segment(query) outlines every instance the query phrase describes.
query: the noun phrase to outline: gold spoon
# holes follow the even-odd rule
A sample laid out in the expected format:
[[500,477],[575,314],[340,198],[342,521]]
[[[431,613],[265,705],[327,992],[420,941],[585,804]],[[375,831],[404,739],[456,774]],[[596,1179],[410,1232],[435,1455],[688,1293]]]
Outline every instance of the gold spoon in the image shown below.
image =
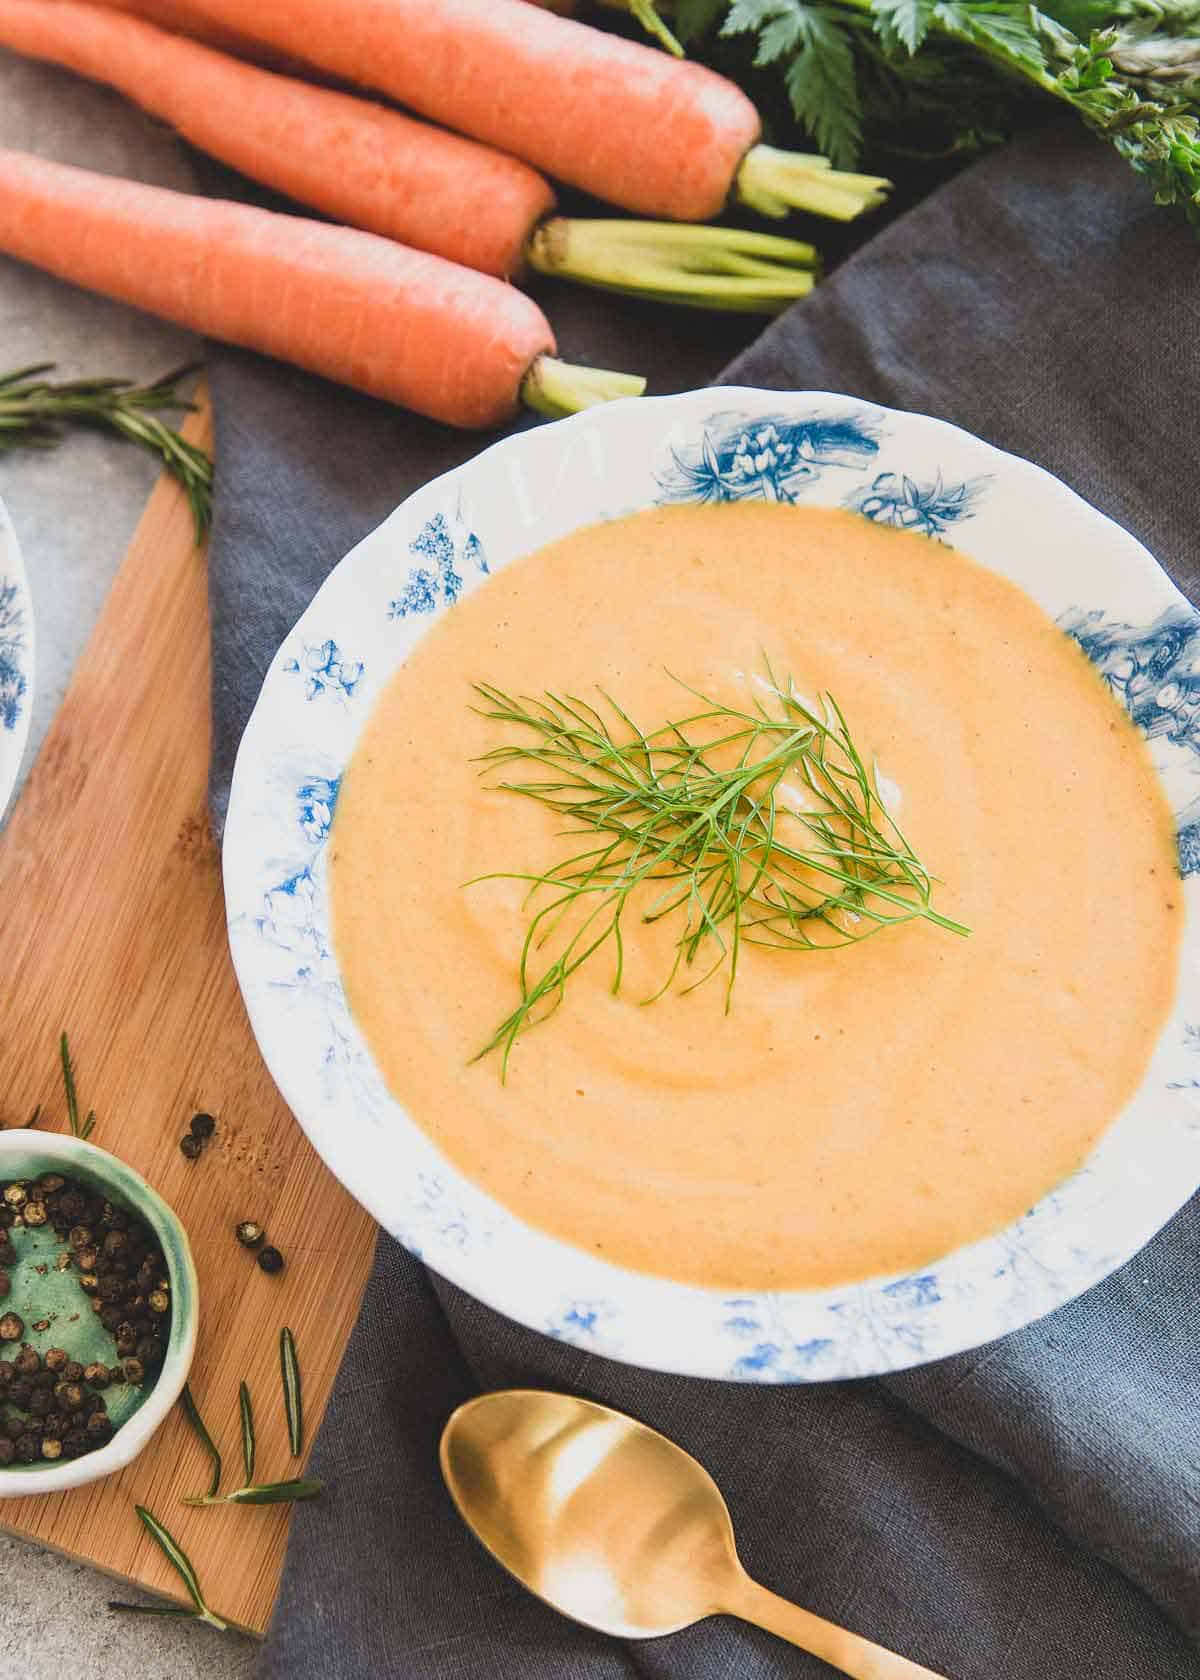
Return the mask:
[[729,1511],[715,1483],[699,1463],[667,1438],[617,1411],[564,1394],[511,1389],[481,1396],[456,1409],[444,1427],[440,1451],[442,1472],[458,1511],[492,1555],[533,1593],[567,1616],[607,1634],[633,1639],[666,1635],[714,1614],[731,1613],[791,1642],[858,1680],[940,1680],[944,1678],[783,1599],[749,1579],[738,1559]]

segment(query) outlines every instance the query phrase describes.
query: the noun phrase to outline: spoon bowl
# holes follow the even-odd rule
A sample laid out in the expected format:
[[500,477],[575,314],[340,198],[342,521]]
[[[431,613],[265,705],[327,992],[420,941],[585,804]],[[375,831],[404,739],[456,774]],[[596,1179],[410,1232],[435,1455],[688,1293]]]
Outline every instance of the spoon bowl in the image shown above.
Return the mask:
[[738,1615],[815,1654],[857,1680],[941,1680],[934,1673],[791,1604],[750,1580],[738,1559],[731,1518],[717,1484],[698,1462],[668,1438],[616,1410],[565,1394],[531,1390],[507,1390],[480,1396],[457,1409],[444,1427],[440,1452],[443,1475],[458,1512],[497,1561],[533,1593],[573,1620],[616,1637],[645,1638],[670,1634],[718,1612]]

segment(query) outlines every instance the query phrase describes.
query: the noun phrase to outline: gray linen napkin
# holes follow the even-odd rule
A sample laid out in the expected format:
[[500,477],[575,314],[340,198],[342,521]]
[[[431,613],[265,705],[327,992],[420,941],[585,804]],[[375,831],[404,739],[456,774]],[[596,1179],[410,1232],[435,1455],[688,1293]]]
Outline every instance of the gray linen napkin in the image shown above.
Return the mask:
[[[448,1410],[477,1389],[516,1383],[569,1388],[619,1405],[672,1435],[706,1462],[728,1495],[747,1567],[771,1587],[958,1680],[1196,1680],[1200,1675],[1200,1197],[1142,1253],[1089,1294],[1024,1331],[972,1353],[885,1380],[791,1388],[729,1385],[664,1377],[609,1362],[518,1327],[436,1278],[385,1236],[315,1456],[329,1495],[297,1511],[283,1590],[262,1665],[266,1679],[618,1680],[828,1675],[825,1666],[753,1629],[719,1619],[661,1641],[619,1646],[559,1618],[525,1594],[464,1533],[440,1485],[434,1447]],[[1058,127],[975,167],[870,241],[815,297],[779,320],[724,372],[737,383],[832,389],[945,417],[1046,466],[1146,541],[1193,596],[1200,581],[1195,545],[1200,243],[1161,211],[1103,146]],[[216,352],[212,364],[220,472],[211,572],[215,656],[213,810],[221,821],[236,743],[271,654],[329,568],[409,490],[481,446],[246,355]],[[746,329],[563,291],[550,299],[566,355],[649,371],[656,391],[710,382]]]

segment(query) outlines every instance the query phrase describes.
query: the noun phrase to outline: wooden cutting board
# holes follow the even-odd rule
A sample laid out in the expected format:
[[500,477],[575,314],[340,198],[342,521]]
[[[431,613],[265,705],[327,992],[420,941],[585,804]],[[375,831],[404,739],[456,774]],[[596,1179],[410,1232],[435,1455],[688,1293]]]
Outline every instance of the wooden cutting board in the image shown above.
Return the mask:
[[[130,1162],[172,1205],[189,1231],[201,1282],[201,1326],[191,1388],[226,1462],[226,1487],[239,1486],[238,1384],[247,1380],[255,1402],[259,1479],[280,1479],[301,1473],[289,1455],[279,1382],[278,1331],[286,1323],[295,1331],[304,1382],[307,1448],[320,1422],[357,1309],[371,1259],[375,1225],[324,1168],[283,1104],[256,1049],[236,985],[227,946],[218,854],[207,820],[209,657],[205,565],[182,493],[165,477],[155,489],[71,687],[0,842],[0,1121],[21,1125],[38,1102],[46,1106],[44,1125],[66,1129],[56,1038],[66,1028],[74,1052],[81,1104],[98,1112],[94,1141]],[[205,1487],[208,1463],[177,1407],[142,1456],[120,1476],[55,1497],[0,1501],[0,1525],[151,1590],[181,1597],[178,1579],[143,1532],[133,1505],[143,1503],[165,1521],[189,1554],[212,1608],[247,1630],[264,1630],[277,1592],[289,1521],[288,1507],[188,1509],[178,1499]],[[232,1236],[237,1220],[261,1221],[288,1262],[281,1276],[266,1276]],[[218,1134],[199,1161],[188,1162],[177,1145],[197,1109],[218,1117]],[[210,417],[204,411],[190,420],[187,434],[208,447]]]

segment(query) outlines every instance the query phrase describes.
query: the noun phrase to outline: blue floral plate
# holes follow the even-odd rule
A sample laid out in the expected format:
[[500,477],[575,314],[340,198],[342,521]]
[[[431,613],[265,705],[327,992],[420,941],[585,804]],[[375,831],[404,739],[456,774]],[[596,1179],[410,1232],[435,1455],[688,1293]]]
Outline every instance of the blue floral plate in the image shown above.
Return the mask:
[[[389,1231],[441,1273],[512,1318],[590,1351],[654,1368],[734,1380],[803,1381],[864,1376],[927,1361],[988,1341],[1058,1307],[1130,1258],[1200,1184],[1200,997],[1196,919],[1200,874],[1200,620],[1143,547],[1048,474],[938,420],[884,410],[844,396],[728,388],[609,405],[505,440],[414,494],[336,568],[273,661],[237,760],[223,855],[234,963],[258,1040],[282,1092],[330,1168]],[[376,698],[431,621],[510,562],[581,525],[664,502],[745,498],[855,508],[867,517],[948,541],[1022,585],[1085,651],[1143,731],[1177,817],[1188,921],[1177,1002],[1139,1091],[1083,1167],[1011,1227],[919,1271],[834,1289],[766,1294],[709,1291],[623,1270],[532,1229],[463,1178],[388,1094],[346,1005],[330,931],[326,849],[342,774]]]
[[19,772],[28,733],[32,702],[34,650],[32,604],[15,532],[4,505],[0,502],[0,820],[4,813]]

